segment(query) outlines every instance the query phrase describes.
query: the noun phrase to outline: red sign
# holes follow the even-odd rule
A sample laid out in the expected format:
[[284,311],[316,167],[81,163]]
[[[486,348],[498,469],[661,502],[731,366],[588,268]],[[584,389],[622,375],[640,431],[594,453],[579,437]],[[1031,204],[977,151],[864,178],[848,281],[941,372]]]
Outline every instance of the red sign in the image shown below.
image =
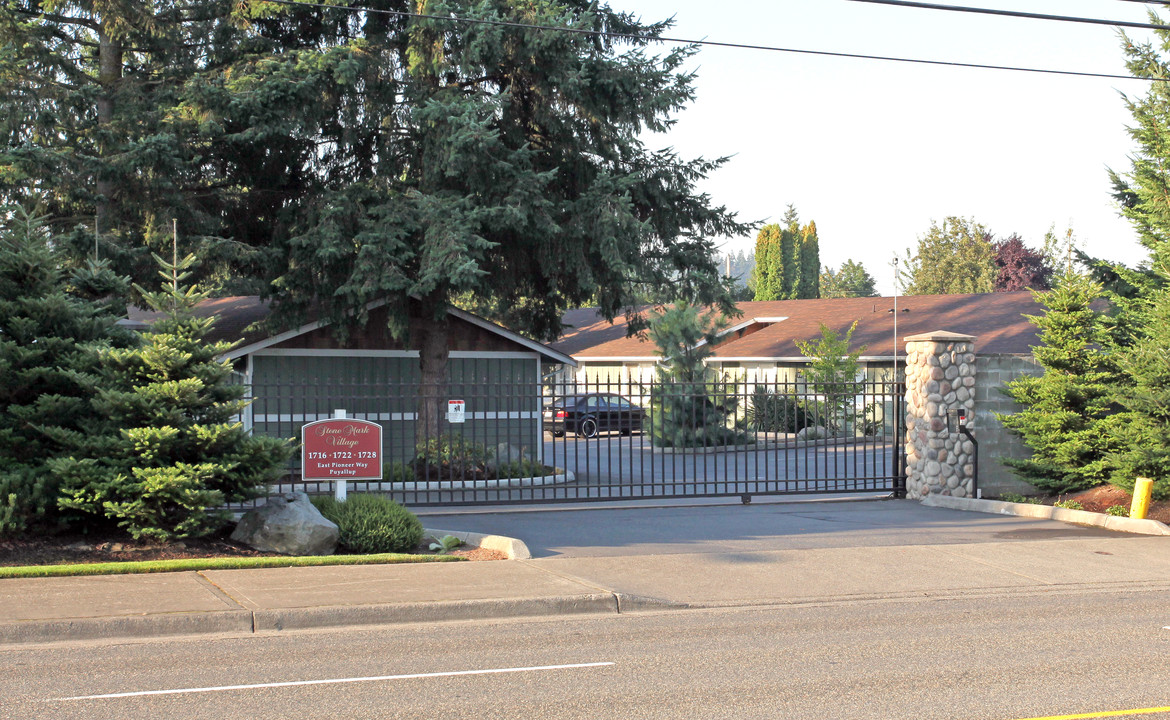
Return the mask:
[[382,480],[382,427],[371,421],[352,419],[328,419],[305,424],[302,428],[302,464],[304,480]]

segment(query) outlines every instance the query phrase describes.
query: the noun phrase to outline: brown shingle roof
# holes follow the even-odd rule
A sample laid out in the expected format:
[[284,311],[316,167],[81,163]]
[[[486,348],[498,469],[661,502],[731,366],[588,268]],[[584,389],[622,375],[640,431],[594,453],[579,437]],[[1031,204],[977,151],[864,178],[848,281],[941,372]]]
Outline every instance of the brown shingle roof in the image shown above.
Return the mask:
[[[892,296],[860,298],[797,300],[737,303],[744,316],[731,321],[732,326],[750,323],[754,318],[783,321],[753,324],[718,345],[714,356],[729,360],[740,358],[797,358],[803,356],[795,342],[819,339],[822,323],[842,334],[857,320],[851,350],[866,345],[865,356],[891,357],[895,344]],[[910,335],[942,330],[974,335],[978,352],[992,354],[1029,354],[1038,341],[1036,328],[1024,315],[1043,315],[1043,309],[1028,291],[985,294],[900,296],[898,300],[897,352],[900,357],[906,353],[903,338]],[[552,347],[579,358],[655,357],[655,348],[648,339],[626,336],[626,318],[617,318],[611,326],[591,308],[566,313],[562,321],[572,328]]]

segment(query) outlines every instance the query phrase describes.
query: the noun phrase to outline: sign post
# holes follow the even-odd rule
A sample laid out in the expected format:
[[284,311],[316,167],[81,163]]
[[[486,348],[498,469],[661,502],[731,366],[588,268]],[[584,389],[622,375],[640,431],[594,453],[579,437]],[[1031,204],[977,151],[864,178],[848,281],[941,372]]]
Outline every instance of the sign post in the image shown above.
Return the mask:
[[337,410],[333,419],[321,420],[305,424],[302,428],[302,478],[306,481],[325,480],[334,482],[335,496],[339,502],[344,502],[347,496],[347,481],[382,480],[382,427],[376,423],[364,420],[345,418],[345,410]]

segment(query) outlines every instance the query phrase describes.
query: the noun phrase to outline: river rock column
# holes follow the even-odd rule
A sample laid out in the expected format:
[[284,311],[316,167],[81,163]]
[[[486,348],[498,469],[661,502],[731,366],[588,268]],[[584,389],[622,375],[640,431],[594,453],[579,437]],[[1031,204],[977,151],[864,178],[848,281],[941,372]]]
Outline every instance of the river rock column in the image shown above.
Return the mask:
[[948,431],[947,412],[965,408],[969,426],[973,429],[975,398],[975,337],[941,330],[928,333],[906,337],[906,450],[907,497],[917,499],[932,494],[971,497],[974,492],[974,445],[955,428]]

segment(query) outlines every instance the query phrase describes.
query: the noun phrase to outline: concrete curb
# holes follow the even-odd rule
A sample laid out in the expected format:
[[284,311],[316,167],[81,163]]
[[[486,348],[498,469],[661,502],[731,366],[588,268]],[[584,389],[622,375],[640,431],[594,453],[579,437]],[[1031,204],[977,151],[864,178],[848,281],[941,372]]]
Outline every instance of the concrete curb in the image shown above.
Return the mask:
[[92,640],[143,639],[210,634],[248,634],[372,625],[377,625],[595,614],[618,614],[642,611],[656,611],[685,607],[676,603],[618,593],[603,592],[583,595],[557,596],[516,599],[499,599],[346,606],[328,606],[285,609],[66,619],[0,624],[0,645],[38,644]]
[[1108,530],[1137,534],[1161,536],[1170,536],[1170,527],[1163,523],[1154,520],[1112,516],[1099,513],[1040,505],[936,495],[929,495],[921,500],[921,505],[968,511],[1046,519],[1074,524],[1101,527]]
[[424,528],[424,535],[438,539],[446,535],[456,536],[466,544],[490,550],[497,550],[505,554],[509,560],[522,560],[531,559],[530,551],[524,542],[518,539],[495,535],[487,535],[478,533],[462,531],[453,531]]
[[203,634],[250,633],[255,632],[253,612],[245,610],[145,615],[25,621],[0,625],[0,645],[113,639],[144,638]]

